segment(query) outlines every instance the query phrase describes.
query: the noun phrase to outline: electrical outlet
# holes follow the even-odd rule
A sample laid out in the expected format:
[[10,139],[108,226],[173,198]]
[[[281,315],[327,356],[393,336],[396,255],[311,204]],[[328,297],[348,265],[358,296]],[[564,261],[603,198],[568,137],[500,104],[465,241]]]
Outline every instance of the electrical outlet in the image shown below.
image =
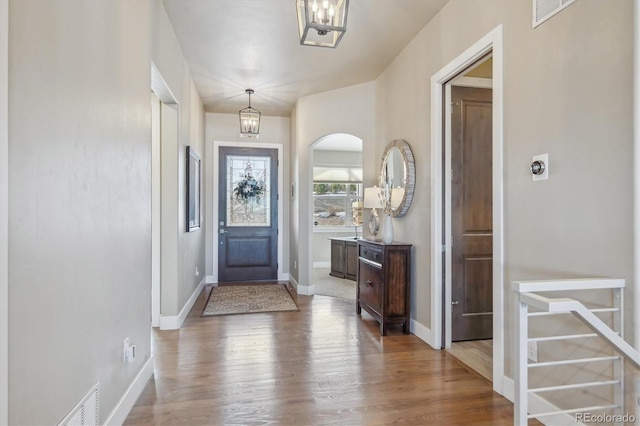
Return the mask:
[[200,272],[199,274],[199,270],[197,266],[195,268],[195,276],[199,276]]
[[528,359],[534,362],[538,362],[538,353],[537,342],[535,341],[529,341],[527,347]]
[[127,354],[130,346],[130,342],[128,337],[124,339],[123,344],[123,362],[127,362]]
[[297,260],[294,260],[294,270],[297,270]]

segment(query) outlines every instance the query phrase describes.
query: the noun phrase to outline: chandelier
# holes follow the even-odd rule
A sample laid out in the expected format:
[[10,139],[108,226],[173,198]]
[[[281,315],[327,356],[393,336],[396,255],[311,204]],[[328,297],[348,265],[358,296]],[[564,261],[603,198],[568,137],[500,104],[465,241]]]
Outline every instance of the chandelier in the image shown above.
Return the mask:
[[251,96],[255,91],[251,89],[246,89],[245,91],[249,96],[249,106],[239,111],[240,128],[241,132],[241,137],[252,137],[259,138],[259,133],[260,121],[261,113],[257,110],[251,107]]
[[346,27],[348,7],[349,0],[296,0],[297,4],[297,12],[300,42],[301,45],[335,48],[338,44],[346,31]]

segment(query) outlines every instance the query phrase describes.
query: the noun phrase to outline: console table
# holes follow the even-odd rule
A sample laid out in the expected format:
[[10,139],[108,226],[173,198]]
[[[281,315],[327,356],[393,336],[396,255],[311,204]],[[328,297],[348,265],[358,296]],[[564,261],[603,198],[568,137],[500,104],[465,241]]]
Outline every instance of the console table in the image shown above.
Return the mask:
[[357,240],[352,237],[336,237],[330,238],[331,244],[331,264],[330,275],[337,277],[355,281],[357,273],[357,265],[358,261]]
[[380,335],[386,335],[388,324],[401,324],[404,333],[409,334],[410,316],[411,250],[413,245],[398,243],[385,244],[377,241],[358,240],[357,294],[356,313],[361,314],[362,308],[380,323]]

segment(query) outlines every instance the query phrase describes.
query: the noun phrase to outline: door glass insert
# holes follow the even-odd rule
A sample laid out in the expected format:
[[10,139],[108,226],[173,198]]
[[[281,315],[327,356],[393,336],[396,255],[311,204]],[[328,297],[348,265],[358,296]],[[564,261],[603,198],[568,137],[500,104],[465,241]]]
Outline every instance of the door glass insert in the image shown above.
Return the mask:
[[270,173],[270,157],[264,156],[249,156],[229,155],[226,160],[227,178],[227,226],[270,226],[271,212],[270,194],[271,190]]

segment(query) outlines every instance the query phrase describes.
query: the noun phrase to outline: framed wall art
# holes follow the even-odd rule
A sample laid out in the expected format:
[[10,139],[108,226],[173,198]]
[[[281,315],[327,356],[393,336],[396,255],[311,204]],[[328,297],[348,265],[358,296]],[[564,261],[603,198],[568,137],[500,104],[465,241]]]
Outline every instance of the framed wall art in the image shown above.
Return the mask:
[[186,168],[186,180],[187,184],[186,199],[186,232],[192,232],[200,229],[200,210],[201,176],[201,160],[197,153],[190,146],[186,146],[186,157],[187,161]]

